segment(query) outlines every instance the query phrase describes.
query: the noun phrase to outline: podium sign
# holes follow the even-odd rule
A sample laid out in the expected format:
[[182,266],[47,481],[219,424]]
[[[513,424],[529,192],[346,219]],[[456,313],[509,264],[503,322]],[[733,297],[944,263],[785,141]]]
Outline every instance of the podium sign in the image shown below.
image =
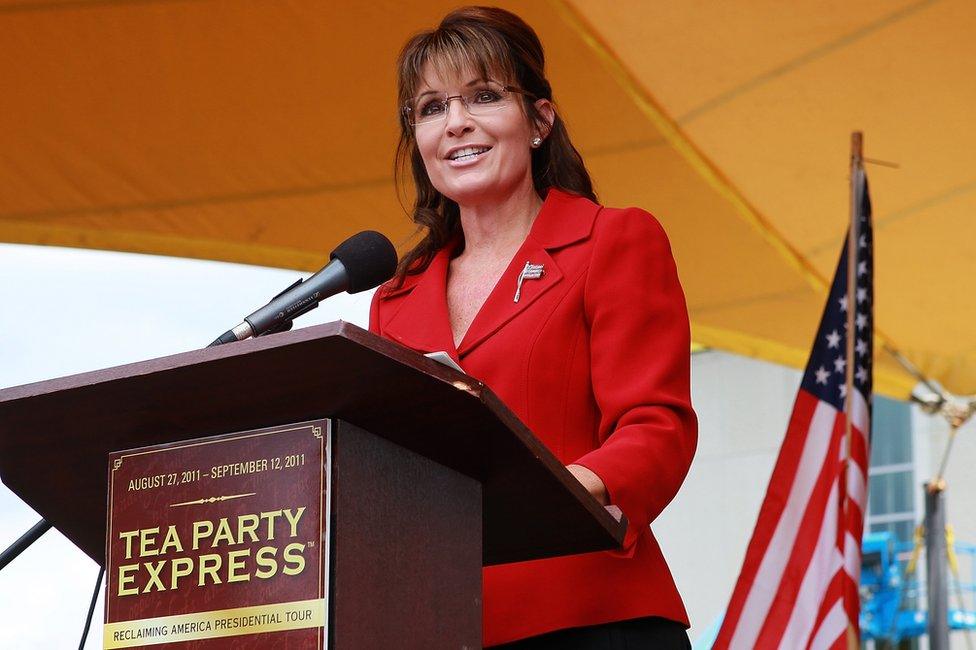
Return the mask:
[[107,589],[104,634],[104,648],[142,647],[194,641],[179,647],[210,648],[323,648],[326,636],[331,443],[332,429],[329,419],[110,453],[109,460],[109,500],[106,548]]

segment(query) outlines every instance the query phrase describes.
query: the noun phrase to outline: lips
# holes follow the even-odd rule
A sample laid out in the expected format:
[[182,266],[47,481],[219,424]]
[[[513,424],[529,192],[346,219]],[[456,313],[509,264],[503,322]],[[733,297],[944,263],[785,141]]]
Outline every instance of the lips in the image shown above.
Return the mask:
[[491,146],[479,145],[473,145],[458,148],[451,150],[446,157],[447,160],[455,162],[465,162],[473,160],[479,156],[491,150]]

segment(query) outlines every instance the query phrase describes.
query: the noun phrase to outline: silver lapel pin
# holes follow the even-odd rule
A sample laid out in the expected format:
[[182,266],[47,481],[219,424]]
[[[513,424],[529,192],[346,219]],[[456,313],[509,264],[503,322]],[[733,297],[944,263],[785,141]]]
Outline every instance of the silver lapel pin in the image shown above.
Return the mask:
[[529,262],[526,262],[518,278],[518,283],[513,302],[519,302],[523,281],[529,279],[539,279],[543,277],[544,273],[544,264],[533,264]]

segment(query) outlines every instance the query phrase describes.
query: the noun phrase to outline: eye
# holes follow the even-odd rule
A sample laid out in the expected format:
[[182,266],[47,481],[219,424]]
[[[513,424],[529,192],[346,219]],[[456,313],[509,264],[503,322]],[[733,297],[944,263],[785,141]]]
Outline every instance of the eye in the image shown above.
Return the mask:
[[478,104],[488,104],[495,103],[501,100],[502,98],[501,94],[491,89],[483,89],[475,92],[472,96],[473,103]]
[[418,111],[419,115],[427,117],[439,115],[444,111],[443,100],[431,99],[421,103]]

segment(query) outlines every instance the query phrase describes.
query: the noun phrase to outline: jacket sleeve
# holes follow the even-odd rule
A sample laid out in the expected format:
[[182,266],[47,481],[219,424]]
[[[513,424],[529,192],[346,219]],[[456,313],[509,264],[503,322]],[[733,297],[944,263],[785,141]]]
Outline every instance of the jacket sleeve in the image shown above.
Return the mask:
[[606,486],[610,502],[619,507],[629,520],[624,549],[631,547],[640,531],[656,518],[676,494],[689,469],[697,442],[697,420],[690,401],[690,331],[686,305],[666,235],[656,219],[640,209],[604,210],[594,227],[594,248],[584,290],[584,309],[590,329],[591,374],[594,397],[600,410],[599,447],[575,461],[597,474]]

